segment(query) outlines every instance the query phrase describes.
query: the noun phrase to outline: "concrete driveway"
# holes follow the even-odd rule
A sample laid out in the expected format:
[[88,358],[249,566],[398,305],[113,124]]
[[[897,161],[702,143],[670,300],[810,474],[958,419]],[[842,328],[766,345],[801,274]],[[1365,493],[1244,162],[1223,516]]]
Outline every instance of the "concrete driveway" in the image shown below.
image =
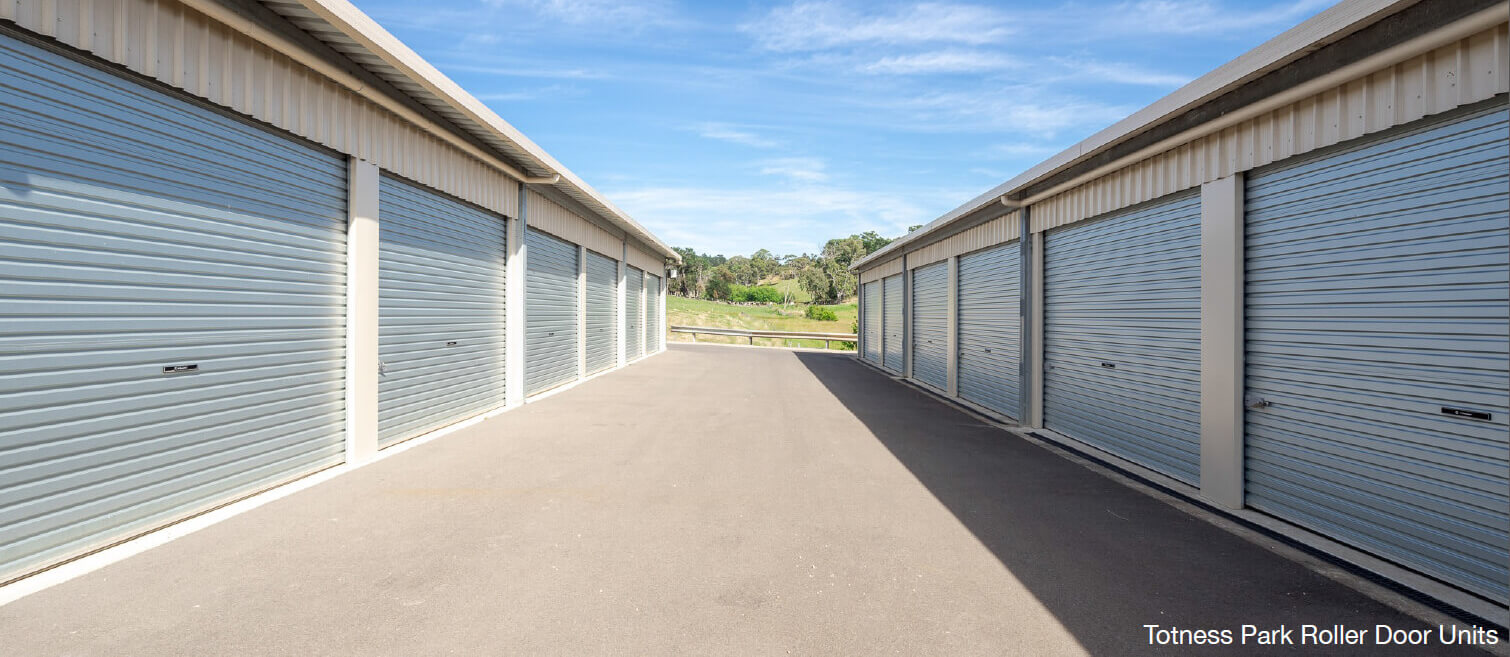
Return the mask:
[[[1198,628],[1311,624],[1419,628],[1425,625],[1270,551],[943,404],[842,355],[674,344],[668,353],[295,494],[88,575],[0,607],[0,655],[929,655],[1225,653],[1234,649],[1149,647],[1145,624]],[[1299,649],[1302,654],[1347,654],[1348,648]],[[1355,654],[1381,654],[1372,644],[1351,649]],[[1415,647],[1383,654],[1423,654]]]

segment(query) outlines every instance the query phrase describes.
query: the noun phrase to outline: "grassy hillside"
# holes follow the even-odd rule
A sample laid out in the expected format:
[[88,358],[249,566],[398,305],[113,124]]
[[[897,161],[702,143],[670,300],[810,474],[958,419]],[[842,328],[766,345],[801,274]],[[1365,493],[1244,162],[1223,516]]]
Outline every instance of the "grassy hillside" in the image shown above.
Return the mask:
[[796,279],[771,279],[761,283],[761,285],[771,285],[784,294],[792,294],[794,303],[806,304],[811,302],[811,295],[801,287]]
[[[816,321],[803,317],[805,304],[758,306],[741,306],[718,302],[667,296],[667,320],[669,325],[785,331],[805,331],[835,333],[852,333],[852,322],[856,319],[858,310],[855,303],[827,306],[838,315],[838,321]],[[756,338],[756,345],[823,348],[823,341],[766,339]],[[729,336],[711,336],[699,335],[696,341],[732,344],[748,344],[748,339]],[[692,335],[668,334],[668,341],[692,342]],[[840,344],[834,343],[836,350]]]

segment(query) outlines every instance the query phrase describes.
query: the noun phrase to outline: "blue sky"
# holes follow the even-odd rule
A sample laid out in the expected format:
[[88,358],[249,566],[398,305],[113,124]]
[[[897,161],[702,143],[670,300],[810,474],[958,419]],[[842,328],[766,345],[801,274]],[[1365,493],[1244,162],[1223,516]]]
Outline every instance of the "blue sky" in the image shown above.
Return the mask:
[[925,223],[1322,10],[1327,1],[1242,2],[1210,0],[1003,3],[816,1],[684,3],[667,0],[429,0],[422,11],[407,0],[357,0],[358,6],[663,239],[707,253],[746,254],[765,247],[779,254],[816,252],[828,238],[869,230],[896,237],[910,225]]

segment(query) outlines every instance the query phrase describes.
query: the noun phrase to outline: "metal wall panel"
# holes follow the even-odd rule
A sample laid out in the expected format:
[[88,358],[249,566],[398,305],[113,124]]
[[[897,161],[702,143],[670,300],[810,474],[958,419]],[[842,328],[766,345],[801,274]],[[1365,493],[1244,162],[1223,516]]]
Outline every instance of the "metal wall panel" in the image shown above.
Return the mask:
[[1193,485],[1199,480],[1200,276],[1200,195],[1184,193],[1096,220],[1051,231],[1044,237],[1044,426]]
[[975,251],[1018,239],[1020,233],[1021,211],[1008,211],[1006,207],[1002,206],[1003,215],[991,220],[940,240],[914,249],[907,252],[907,264],[915,268],[945,260],[951,257]]
[[617,356],[617,282],[618,260],[589,251],[587,255],[586,272],[586,348],[587,372],[592,373],[608,369],[615,365]]
[[379,333],[378,442],[384,446],[505,405],[504,350],[505,218],[385,173],[379,183]]
[[577,295],[578,250],[576,246],[531,228],[527,230],[526,244],[525,377],[526,395],[532,395],[575,380],[578,376]]
[[[1253,506],[1505,604],[1510,580],[1510,429],[1507,393],[1510,389],[1510,182],[1510,117],[1502,98],[1492,110],[1455,115],[1254,173],[1248,180],[1246,220],[1246,395],[1269,403],[1246,411],[1246,501]],[[1485,419],[1451,415],[1452,409],[1487,414]]]
[[881,359],[881,282],[873,281],[862,285],[863,307],[862,327],[864,351],[863,357],[867,360],[879,364]]
[[903,300],[904,288],[901,274],[882,279],[883,293],[883,367],[900,373],[904,367],[903,336]]
[[654,353],[660,350],[661,341],[664,334],[661,321],[660,304],[660,297],[661,277],[649,274],[646,279],[646,299],[645,303],[646,323],[646,349],[648,353]]
[[644,272],[634,266],[626,266],[626,326],[625,345],[626,360],[636,359],[645,354],[642,339],[644,332]]
[[913,378],[941,390],[947,389],[948,263],[942,262],[913,269],[911,346],[913,354]]
[[623,245],[623,231],[613,232],[570,210],[532,189],[528,194],[527,206],[529,214],[528,220],[530,226],[575,244],[581,245],[600,253],[620,253]]
[[880,281],[886,277],[902,272],[902,258],[899,256],[885,262],[870,266],[860,272],[860,278],[861,282],[865,282]]
[[957,389],[959,397],[1013,418],[1020,418],[1021,318],[1020,314],[1021,252],[1017,241],[960,256],[958,263],[957,328],[958,332]]
[[344,447],[344,305],[346,194],[346,158],[222,115],[12,38],[0,36],[0,250],[0,572],[0,580],[86,551],[341,461]]

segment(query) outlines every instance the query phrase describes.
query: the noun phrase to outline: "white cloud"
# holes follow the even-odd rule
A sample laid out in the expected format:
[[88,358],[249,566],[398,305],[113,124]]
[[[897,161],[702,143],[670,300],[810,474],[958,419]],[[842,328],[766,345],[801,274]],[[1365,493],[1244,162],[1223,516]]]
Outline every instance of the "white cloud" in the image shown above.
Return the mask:
[[773,148],[779,145],[779,142],[763,137],[741,126],[736,126],[724,123],[708,122],[698,124],[692,128],[701,137],[759,148]]
[[575,25],[602,25],[631,30],[649,26],[670,24],[676,22],[672,6],[663,0],[483,0],[486,4],[496,7],[520,7],[530,9],[540,16]]
[[840,2],[829,0],[803,0],[790,5],[776,8],[760,19],[740,26],[741,30],[751,35],[761,48],[779,52],[803,52],[866,44],[900,44],[949,43],[979,45],[1000,41],[1011,32],[1007,15],[990,7],[942,2],[915,3],[883,14],[867,14]]
[[972,51],[946,50],[906,55],[889,56],[861,67],[861,71],[869,73],[903,75],[961,73],[976,73],[1017,68],[1021,64],[1014,59],[998,53]]
[[1099,129],[1129,115],[1135,108],[1072,97],[1058,96],[1033,87],[1012,87],[999,89],[962,92],[935,92],[885,101],[889,108],[910,115],[910,128],[920,131],[943,132],[991,132],[1015,135],[1031,140],[1054,141],[1062,133],[1074,128]]
[[826,171],[826,162],[820,158],[806,157],[786,157],[763,160],[757,163],[761,175],[777,176],[800,182],[822,182],[828,179]]
[[1285,4],[1253,10],[1242,4],[1232,8],[1209,0],[1141,0],[1133,2],[1125,2],[1100,12],[1098,22],[1101,30],[1127,34],[1133,33],[1185,35],[1230,33],[1278,24],[1292,25],[1310,14],[1333,4],[1333,0],[1298,0]]
[[559,79],[604,79],[610,77],[606,74],[579,68],[562,68],[542,67],[531,64],[521,64],[516,66],[500,65],[478,65],[458,63],[448,63],[438,66],[447,71],[456,71],[505,77],[525,77]]
[[1184,85],[1194,78],[1185,75],[1148,70],[1138,66],[1122,62],[1103,62],[1066,57],[1050,57],[1049,61],[1066,68],[1068,77],[1127,85],[1161,87],[1173,89]]
[[504,92],[480,93],[475,97],[485,102],[518,102],[538,100],[555,100],[583,96],[587,92],[574,86],[557,84],[541,87]]

